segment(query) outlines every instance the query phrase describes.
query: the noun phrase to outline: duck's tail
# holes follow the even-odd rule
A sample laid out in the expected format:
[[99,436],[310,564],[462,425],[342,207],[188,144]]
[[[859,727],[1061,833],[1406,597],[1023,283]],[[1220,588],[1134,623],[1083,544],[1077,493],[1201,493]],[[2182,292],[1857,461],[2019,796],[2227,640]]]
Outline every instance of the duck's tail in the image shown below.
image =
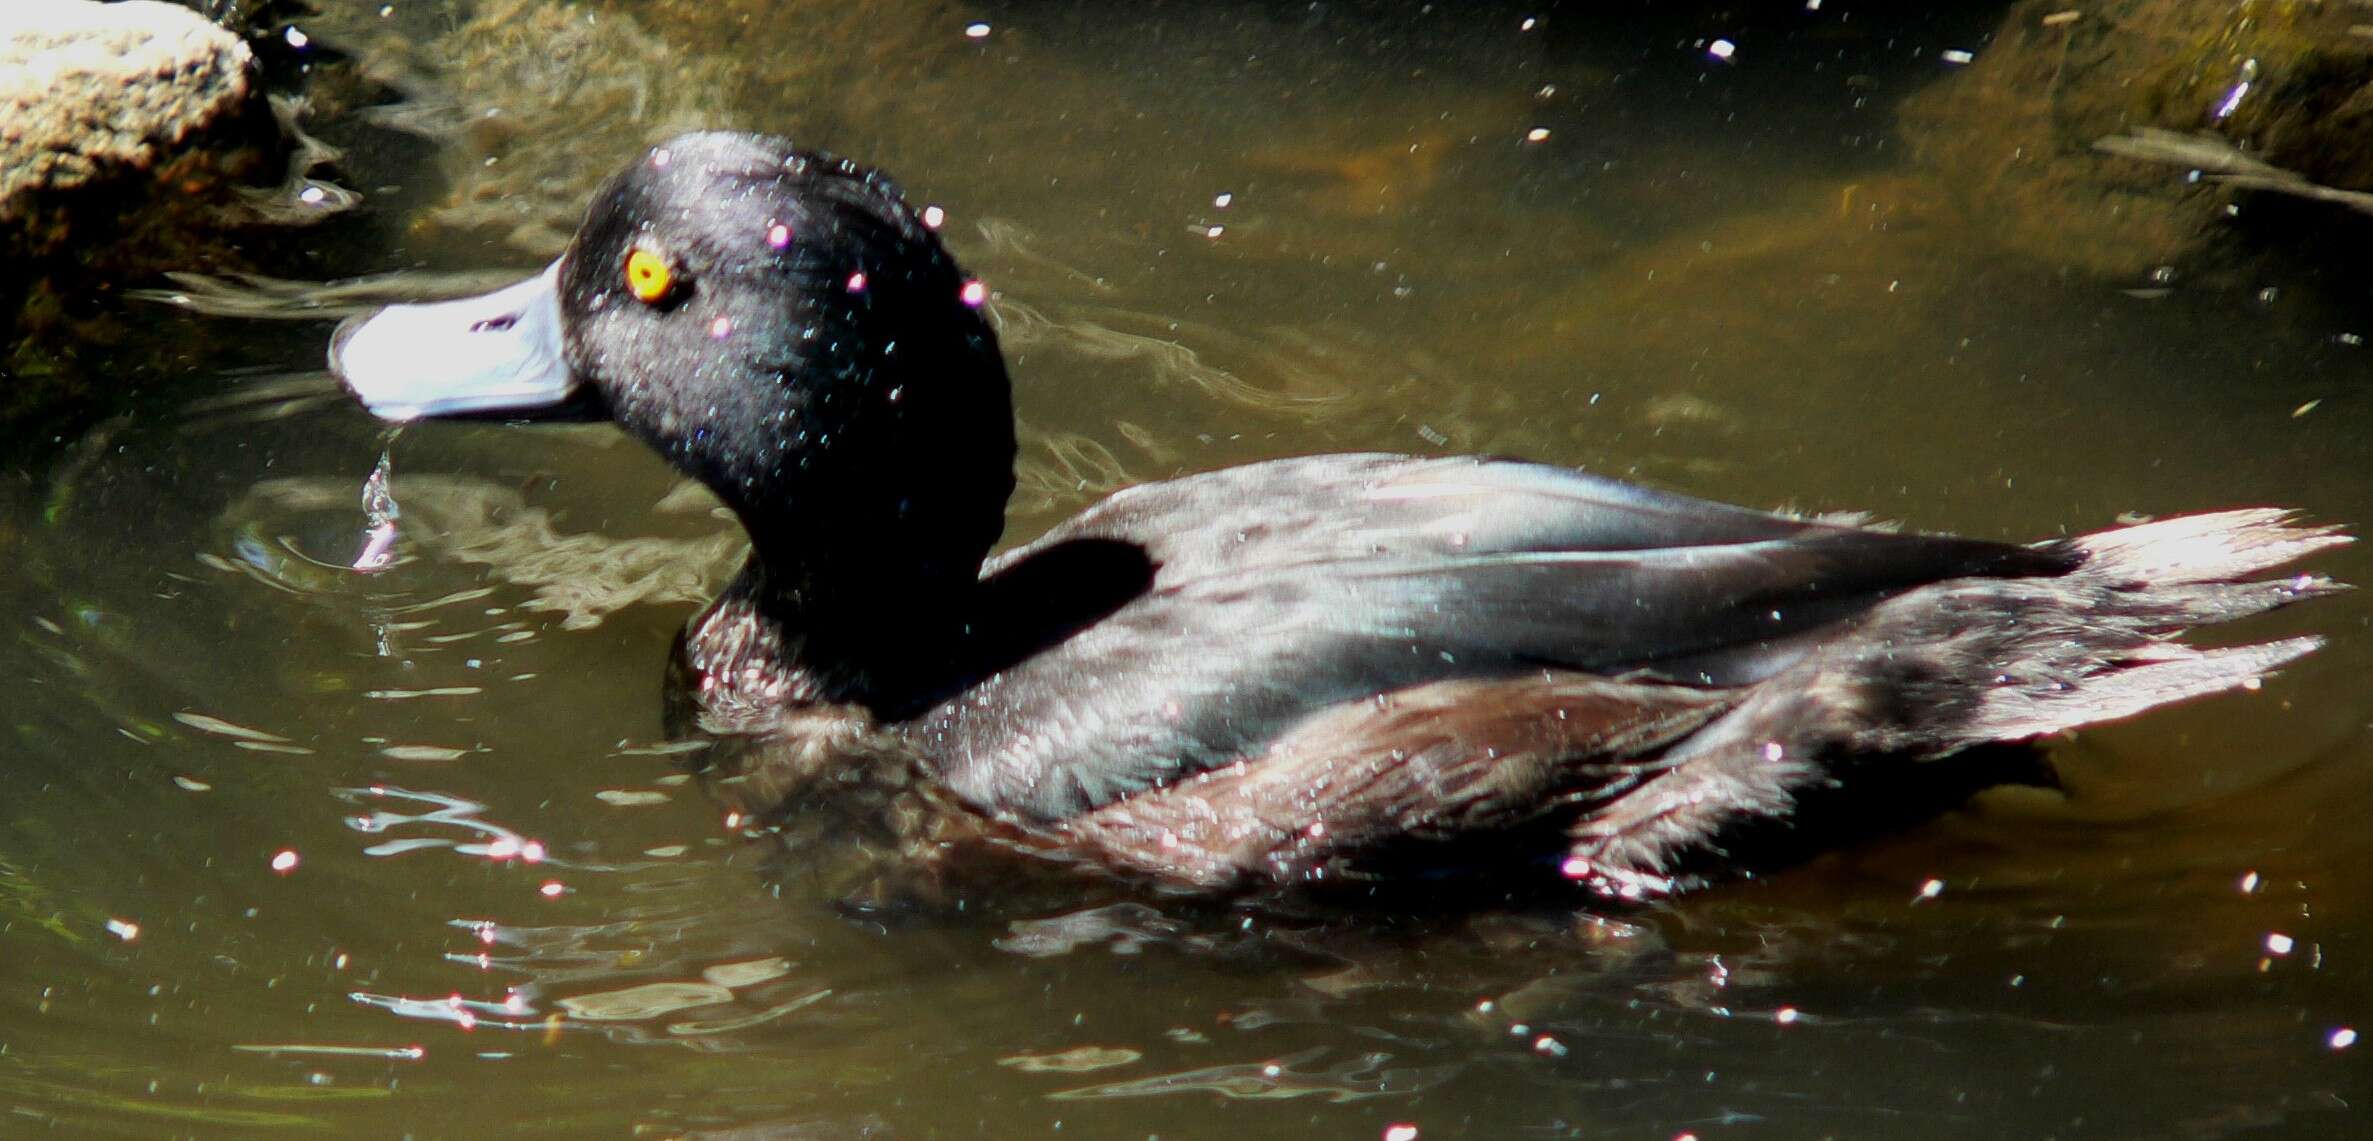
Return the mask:
[[2191,628],[2234,620],[2348,588],[2316,573],[2261,578],[2281,566],[2352,540],[2334,528],[2300,524],[2283,509],[2242,509],[2180,517],[2089,534],[2057,543],[2079,557],[2073,569],[2052,576],[1954,578],[1906,592],[1871,609],[1765,685],[1731,717],[1798,752],[1937,756],[1982,744],[2023,741],[2127,716],[2158,705],[2245,686],[2322,644],[2313,635],[2235,647],[2201,648],[2176,640]]
[[2184,516],[2089,534],[2069,542],[2084,560],[2072,573],[2049,580],[2013,580],[2009,607],[2017,619],[1987,656],[1999,668],[1958,734],[1961,744],[2029,739],[2127,716],[2156,706],[2256,683],[2265,674],[2320,647],[2321,637],[2303,636],[2254,645],[2203,649],[2173,639],[2192,627],[2222,623],[2349,588],[2316,573],[2260,578],[2279,567],[2353,540],[2334,527],[2299,524],[2285,509],[2254,508]]
[[1604,893],[1636,898],[1691,883],[1680,871],[1736,824],[1788,818],[1805,791],[1838,783],[1843,769],[1888,758],[1934,759],[1988,745],[2024,742],[2189,698],[2244,687],[2322,645],[2315,635],[2233,647],[2200,648],[2175,640],[2190,628],[2229,621],[2349,588],[2319,574],[2261,577],[2296,560],[2353,541],[2334,527],[2300,524],[2284,509],[2243,509],[2166,519],[2060,541],[2080,561],[2066,573],[2031,577],[1953,579],[1912,590],[1873,607],[1786,669],[1759,684],[1739,705],[1662,757],[1663,771],[1628,797],[1580,819],[1570,829],[1574,874]]

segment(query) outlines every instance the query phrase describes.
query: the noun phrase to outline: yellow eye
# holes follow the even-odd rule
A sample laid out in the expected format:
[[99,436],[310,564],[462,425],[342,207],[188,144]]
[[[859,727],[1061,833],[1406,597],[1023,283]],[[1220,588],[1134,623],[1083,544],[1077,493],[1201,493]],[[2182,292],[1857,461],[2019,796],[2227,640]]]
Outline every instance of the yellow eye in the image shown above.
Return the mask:
[[647,248],[638,247],[630,251],[625,264],[624,276],[628,292],[638,300],[648,304],[655,304],[667,298],[674,284],[672,271],[665,256]]

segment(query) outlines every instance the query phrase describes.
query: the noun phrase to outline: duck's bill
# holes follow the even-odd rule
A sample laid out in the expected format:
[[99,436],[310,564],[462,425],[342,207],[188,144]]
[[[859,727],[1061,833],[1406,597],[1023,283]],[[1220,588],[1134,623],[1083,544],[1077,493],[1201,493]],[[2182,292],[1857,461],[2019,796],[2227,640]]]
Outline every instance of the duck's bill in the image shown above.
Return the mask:
[[432,417],[565,415],[577,402],[579,384],[564,362],[557,295],[558,261],[538,276],[485,295],[433,303],[394,306],[346,322],[334,333],[329,355],[330,368],[371,412],[386,420],[403,421]]

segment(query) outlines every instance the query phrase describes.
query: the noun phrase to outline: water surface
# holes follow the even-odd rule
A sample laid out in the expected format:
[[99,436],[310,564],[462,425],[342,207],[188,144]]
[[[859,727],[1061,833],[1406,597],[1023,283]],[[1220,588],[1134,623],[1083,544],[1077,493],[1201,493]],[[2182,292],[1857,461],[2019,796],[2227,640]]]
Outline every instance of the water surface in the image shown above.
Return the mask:
[[[2370,1087],[2349,1031],[2373,1028],[2369,609],[2348,597],[2254,623],[2250,638],[2321,630],[2333,645],[2266,686],[2056,744],[2064,792],[2006,791],[1914,832],[1608,922],[1570,913],[1319,922],[1123,906],[1085,914],[847,917],[735,831],[680,771],[659,728],[659,671],[671,635],[737,556],[737,536],[661,465],[605,428],[415,427],[391,445],[402,536],[384,573],[359,575],[364,479],[389,443],[363,412],[314,393],[326,323],[238,322],[159,308],[138,314],[159,346],[122,414],[20,460],[0,491],[12,743],[0,775],[0,1091],[13,1135],[524,1135],[1376,1137],[1403,1123],[1430,1137],[2357,1135]],[[1010,541],[1125,483],[1256,458],[1335,449],[1520,453],[1749,504],[1868,510],[1920,527],[2023,540],[2212,506],[2277,502],[2360,527],[2373,518],[2362,296],[2292,264],[2158,282],[2102,278],[1985,247],[1935,209],[1895,135],[1894,107],[1994,24],[1984,5],[1886,24],[1835,10],[1737,28],[1706,12],[1397,5],[911,6],[796,20],[765,5],[600,8],[502,3],[501,36],[439,5],[322,0],[321,32],[404,85],[428,144],[345,119],[357,182],[382,208],[344,257],[446,271],[537,266],[589,182],[671,125],[781,130],[893,168],[995,290],[1025,441]],[[487,77],[575,92],[514,91],[503,132],[483,127]],[[724,82],[753,59],[819,87]],[[2366,555],[2344,551],[2324,568],[2373,581]]]

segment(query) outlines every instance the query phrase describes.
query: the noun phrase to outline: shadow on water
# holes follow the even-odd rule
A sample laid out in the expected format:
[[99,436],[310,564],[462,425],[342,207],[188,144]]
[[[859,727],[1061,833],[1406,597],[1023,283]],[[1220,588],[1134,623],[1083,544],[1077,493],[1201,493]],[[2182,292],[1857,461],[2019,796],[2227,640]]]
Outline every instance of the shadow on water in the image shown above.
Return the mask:
[[[151,349],[121,414],[9,466],[0,488],[10,745],[0,776],[0,1090],[18,1127],[71,1134],[508,1133],[559,1136],[1266,1136],[1883,1135],[2351,1135],[2373,993],[2364,819],[2373,808],[2365,602],[2345,598],[2252,625],[2251,639],[2316,629],[2334,644],[2264,688],[2050,744],[2060,789],[2001,788],[1934,821],[1674,902],[1601,917],[1548,907],[1321,916],[1188,908],[1144,896],[917,916],[844,911],[703,795],[662,733],[659,682],[670,637],[741,547],[709,503],[607,429],[416,428],[391,445],[402,532],[383,571],[361,575],[364,479],[390,443],[361,411],[318,398],[325,325],[144,310],[159,330],[212,328],[198,350]],[[2029,539],[2137,514],[2273,501],[2360,526],[2372,518],[2360,296],[2319,292],[2311,266],[2144,296],[1970,242],[1893,143],[1893,106],[1983,44],[1999,4],[1890,17],[1839,6],[1512,8],[1408,5],[896,6],[812,17],[761,3],[402,5],[319,0],[319,24],[404,102],[345,121],[355,181],[391,204],[364,237],[390,268],[529,269],[602,170],[679,117],[797,134],[896,169],[986,281],[1016,376],[1025,443],[1011,541],[1122,484],[1242,460],[1330,449],[1517,452],[1748,503],[1868,509],[1923,527]],[[599,105],[599,129],[485,121],[486,80],[553,83],[504,107]],[[2362,549],[2321,568],[2373,582]]]

